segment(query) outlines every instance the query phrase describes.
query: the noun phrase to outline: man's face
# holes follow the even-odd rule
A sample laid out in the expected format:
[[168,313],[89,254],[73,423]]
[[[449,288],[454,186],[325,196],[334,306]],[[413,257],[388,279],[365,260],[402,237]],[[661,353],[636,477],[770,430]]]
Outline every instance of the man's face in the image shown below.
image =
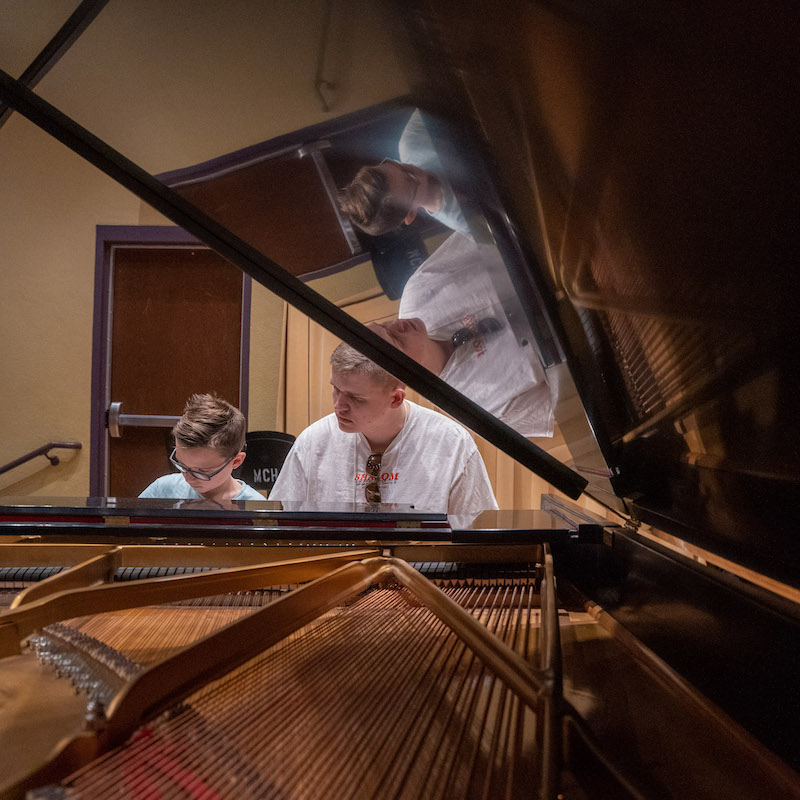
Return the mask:
[[386,422],[388,414],[402,403],[404,392],[399,387],[389,388],[384,384],[376,382],[368,375],[332,372],[331,381],[334,410],[340,430],[350,433],[368,433],[379,428]]
[[416,216],[416,209],[428,205],[433,192],[433,183],[435,179],[430,173],[413,165],[387,161],[379,166],[386,177],[389,187],[389,193],[399,208],[407,209],[405,223],[410,224]]
[[383,323],[370,323],[368,327],[387,341],[426,368],[438,374],[437,364],[435,360],[435,345],[430,338],[424,323],[420,318],[410,318],[406,319],[398,319]]
[[190,472],[182,472],[183,476],[187,483],[196,491],[201,494],[206,494],[223,485],[230,479],[232,471],[240,465],[244,459],[244,453],[238,453],[232,460],[216,448],[207,446],[203,447],[186,447],[176,442],[175,453],[175,459],[182,467],[205,474],[215,473],[210,480],[204,480],[195,476]]

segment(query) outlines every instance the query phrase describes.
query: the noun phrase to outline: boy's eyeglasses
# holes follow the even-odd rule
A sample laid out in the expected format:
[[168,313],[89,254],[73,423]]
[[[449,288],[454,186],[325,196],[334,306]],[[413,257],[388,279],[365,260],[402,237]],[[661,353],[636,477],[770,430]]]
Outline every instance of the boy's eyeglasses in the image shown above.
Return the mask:
[[400,170],[410,183],[412,187],[411,196],[407,206],[405,217],[413,210],[416,198],[421,182],[420,178],[409,165],[390,159],[384,159],[379,165],[390,164],[395,166]]
[[382,454],[378,453],[373,453],[368,458],[366,464],[366,473],[370,476],[370,480],[365,484],[365,498],[368,503],[381,503],[381,496],[379,480],[382,458]]
[[176,458],[176,448],[174,448],[169,458],[174,467],[182,473],[187,473],[199,480],[205,481],[209,481],[223,470],[236,457],[237,453],[226,461],[220,468],[212,472],[208,472],[188,467],[179,462]]

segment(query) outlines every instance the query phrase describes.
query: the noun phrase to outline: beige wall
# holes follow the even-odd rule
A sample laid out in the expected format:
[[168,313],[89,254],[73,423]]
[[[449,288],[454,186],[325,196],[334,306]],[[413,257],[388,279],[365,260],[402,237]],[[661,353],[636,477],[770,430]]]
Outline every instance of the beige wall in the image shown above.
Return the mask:
[[[332,112],[323,112],[313,86],[324,3],[320,0],[238,0],[234,2],[182,0],[129,0],[112,2],[37,88],[38,93],[150,172],[156,173],[189,165],[406,93],[407,87],[399,71],[386,28],[368,2],[334,3],[326,77],[336,81]],[[88,494],[92,318],[95,226],[161,223],[157,213],[16,113],[0,130],[0,421],[0,465],[52,439],[79,440],[86,448],[52,469],[42,457],[0,478],[0,494],[81,495]],[[275,425],[282,304],[261,286],[254,286],[251,339],[251,428],[269,428]],[[3,0],[0,33],[0,68],[18,76],[79,3],[60,0]],[[345,297],[362,280],[357,273],[327,286],[329,293]]]

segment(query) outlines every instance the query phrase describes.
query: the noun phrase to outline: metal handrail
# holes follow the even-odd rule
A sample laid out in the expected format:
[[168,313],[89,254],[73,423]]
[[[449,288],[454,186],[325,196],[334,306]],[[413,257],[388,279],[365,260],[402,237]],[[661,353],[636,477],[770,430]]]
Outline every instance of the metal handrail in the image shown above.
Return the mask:
[[40,455],[44,455],[49,460],[51,465],[56,466],[61,462],[58,456],[49,454],[50,449],[70,449],[77,450],[82,449],[82,442],[68,442],[52,441],[1,467],[0,468],[0,474],[7,472],[27,462]]

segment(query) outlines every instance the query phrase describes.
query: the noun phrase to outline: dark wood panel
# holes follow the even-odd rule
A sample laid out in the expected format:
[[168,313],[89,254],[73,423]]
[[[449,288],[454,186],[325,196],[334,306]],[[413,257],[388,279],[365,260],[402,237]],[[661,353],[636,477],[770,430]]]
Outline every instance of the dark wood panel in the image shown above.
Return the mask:
[[187,396],[195,392],[215,392],[237,405],[239,397],[240,328],[242,293],[242,274],[214,253],[203,249],[137,249],[117,251],[114,268],[114,316],[112,330],[112,355],[111,386],[112,400],[123,402],[123,413],[154,414],[181,414]]
[[156,478],[174,471],[169,458],[173,445],[170,428],[138,428],[128,427],[124,429],[122,438],[109,440],[109,495],[117,497],[136,497]]
[[178,192],[293,275],[300,276],[335,265],[351,257],[351,253],[343,235],[334,210],[311,159],[292,155],[272,158],[205,181],[177,188]]

